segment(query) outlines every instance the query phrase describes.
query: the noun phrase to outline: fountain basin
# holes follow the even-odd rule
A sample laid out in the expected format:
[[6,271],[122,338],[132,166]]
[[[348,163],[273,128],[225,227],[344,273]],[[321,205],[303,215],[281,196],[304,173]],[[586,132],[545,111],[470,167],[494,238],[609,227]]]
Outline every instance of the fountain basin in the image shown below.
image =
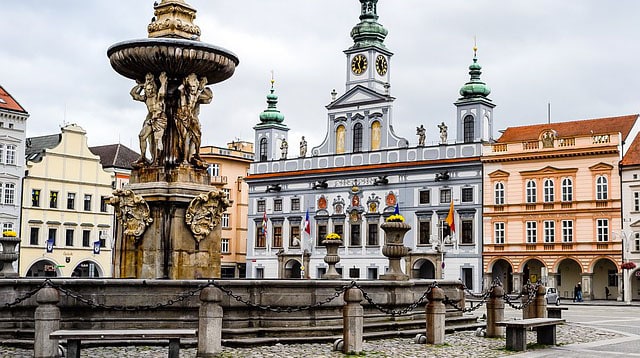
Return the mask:
[[232,76],[239,61],[236,55],[226,49],[198,41],[173,38],[149,38],[124,41],[113,45],[106,51],[114,70],[123,76],[134,80],[143,81],[146,74],[150,72],[156,74],[166,72],[169,77],[181,78],[195,72],[199,77],[206,76],[208,84],[218,83],[227,79]]

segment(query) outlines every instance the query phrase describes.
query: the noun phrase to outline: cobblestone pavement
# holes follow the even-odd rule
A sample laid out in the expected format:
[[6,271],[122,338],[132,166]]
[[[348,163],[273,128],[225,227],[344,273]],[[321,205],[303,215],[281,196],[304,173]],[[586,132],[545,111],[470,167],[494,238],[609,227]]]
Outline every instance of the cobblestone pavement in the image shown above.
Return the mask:
[[[385,339],[364,342],[363,348],[366,357],[396,357],[400,358],[421,357],[501,357],[516,354],[505,350],[505,340],[476,337],[474,332],[466,331],[446,335],[446,342],[443,346],[422,345],[414,344],[412,339],[404,338]],[[220,357],[226,358],[245,357],[276,357],[280,358],[299,357],[344,357],[342,353],[332,352],[332,344],[324,343],[322,344],[304,344],[261,346],[246,348],[224,348]],[[82,349],[82,357],[100,358],[131,357],[139,358],[158,357],[166,357],[167,347],[128,346],[130,347],[97,347]],[[619,338],[623,335],[614,332],[598,330],[573,324],[558,326],[557,335],[557,342],[561,345],[591,342]],[[33,352],[29,350],[0,346],[0,357],[33,357]],[[186,358],[196,356],[196,348],[181,349],[180,356]],[[535,342],[535,332],[529,332],[529,342]]]

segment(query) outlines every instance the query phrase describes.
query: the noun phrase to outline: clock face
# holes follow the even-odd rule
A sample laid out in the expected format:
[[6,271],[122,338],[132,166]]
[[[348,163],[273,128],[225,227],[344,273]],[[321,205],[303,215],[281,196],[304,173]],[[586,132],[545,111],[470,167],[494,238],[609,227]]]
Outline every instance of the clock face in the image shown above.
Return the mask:
[[359,75],[366,71],[367,67],[367,60],[365,56],[361,54],[359,54],[352,58],[351,66],[352,72],[357,75]]
[[378,55],[376,59],[376,63],[375,64],[377,72],[380,76],[384,76],[386,74],[387,70],[387,61],[385,57],[381,55]]

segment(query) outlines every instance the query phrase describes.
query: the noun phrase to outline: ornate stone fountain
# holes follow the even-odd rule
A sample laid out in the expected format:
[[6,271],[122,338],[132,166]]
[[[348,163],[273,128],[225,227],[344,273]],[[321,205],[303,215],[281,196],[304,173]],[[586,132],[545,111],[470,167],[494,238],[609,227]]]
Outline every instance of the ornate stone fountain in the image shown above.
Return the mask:
[[115,191],[110,203],[115,206],[119,222],[115,246],[115,277],[188,279],[220,276],[220,216],[230,204],[224,193],[210,186],[208,173],[199,153],[201,141],[200,105],[211,103],[214,94],[208,85],[223,81],[232,76],[239,61],[230,51],[200,41],[200,28],[192,23],[197,11],[182,0],[163,0],[154,6],[154,17],[148,27],[148,38],[120,42],[110,47],[107,53],[114,71],[137,82],[130,92],[132,99],[145,103],[148,113],[143,120],[139,136],[141,156],[134,164],[128,189]]

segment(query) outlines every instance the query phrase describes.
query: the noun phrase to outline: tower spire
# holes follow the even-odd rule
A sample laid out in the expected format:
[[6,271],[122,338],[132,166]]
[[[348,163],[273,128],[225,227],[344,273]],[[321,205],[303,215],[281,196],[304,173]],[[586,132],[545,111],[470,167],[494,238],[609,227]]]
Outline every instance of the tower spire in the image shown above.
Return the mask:
[[355,49],[370,46],[377,46],[385,49],[384,40],[388,33],[387,29],[377,22],[378,17],[377,12],[377,4],[378,0],[359,0],[361,4],[361,9],[360,22],[351,30],[351,36],[354,40],[354,44],[350,49]]
[[271,70],[271,79],[270,81],[271,85],[270,92],[267,96],[267,101],[268,107],[261,113],[259,117],[262,124],[281,124],[284,120],[284,115],[277,109],[278,97],[275,93],[274,82],[275,84],[274,74]]
[[477,47],[475,38],[474,36],[473,59],[473,63],[469,66],[469,70],[470,80],[464,84],[460,90],[460,94],[463,99],[482,97],[487,97],[491,91],[489,87],[482,81],[480,77],[481,73],[481,67],[478,63],[477,56]]

